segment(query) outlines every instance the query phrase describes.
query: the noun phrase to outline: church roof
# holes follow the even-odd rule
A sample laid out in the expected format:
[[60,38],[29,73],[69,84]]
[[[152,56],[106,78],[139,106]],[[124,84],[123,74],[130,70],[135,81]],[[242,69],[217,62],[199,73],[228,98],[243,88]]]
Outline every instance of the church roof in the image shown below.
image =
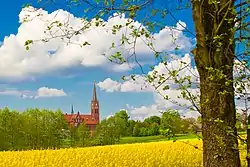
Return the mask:
[[87,115],[75,114],[64,114],[64,117],[66,121],[70,123],[74,123],[74,120],[78,118],[83,121],[86,125],[94,125],[98,124],[98,120],[94,120],[96,119],[91,115]]

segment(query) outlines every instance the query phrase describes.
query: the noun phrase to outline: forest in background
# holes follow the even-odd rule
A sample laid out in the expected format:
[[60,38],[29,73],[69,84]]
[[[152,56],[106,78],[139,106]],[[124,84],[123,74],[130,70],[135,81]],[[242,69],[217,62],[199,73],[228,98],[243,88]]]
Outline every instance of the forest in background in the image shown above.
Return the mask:
[[[23,112],[12,110],[6,107],[0,110],[0,150],[20,150],[57,148],[74,147],[81,147],[101,145],[117,144],[122,137],[135,136],[133,137],[155,136],[159,135],[168,139],[176,137],[177,134],[182,134],[186,135],[191,134],[199,134],[201,130],[201,118],[196,119],[194,118],[182,118],[178,112],[174,110],[170,110],[163,112],[161,117],[157,116],[152,116],[147,118],[143,121],[140,121],[131,119],[125,110],[121,110],[112,116],[101,121],[92,137],[86,125],[82,124],[77,127],[69,127],[64,118],[64,113],[59,109],[55,111],[35,108],[36,109],[27,109]],[[237,114],[237,127],[239,131],[242,131],[241,124],[242,120],[240,114]]]

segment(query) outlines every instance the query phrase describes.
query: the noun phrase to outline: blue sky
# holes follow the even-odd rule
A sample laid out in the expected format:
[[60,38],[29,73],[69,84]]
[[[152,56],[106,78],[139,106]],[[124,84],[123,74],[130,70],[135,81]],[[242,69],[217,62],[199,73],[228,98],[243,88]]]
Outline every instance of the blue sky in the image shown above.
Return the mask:
[[[93,81],[99,83],[97,89],[101,110],[101,118],[104,118],[122,109],[127,109],[136,117],[140,117],[140,113],[145,116],[152,112],[153,113],[160,108],[155,93],[151,91],[140,92],[135,88],[131,88],[135,85],[120,85],[120,79],[123,75],[127,75],[139,71],[136,66],[135,69],[119,70],[114,70],[117,66],[113,67],[114,64],[107,64],[83,65],[79,62],[81,55],[74,57],[74,54],[82,51],[80,50],[73,52],[60,50],[60,58],[65,54],[73,57],[68,59],[73,62],[69,64],[65,61],[52,62],[44,61],[40,56],[47,56],[46,54],[42,55],[41,50],[46,49],[37,46],[25,56],[20,54],[27,54],[22,50],[20,42],[25,38],[36,37],[38,29],[41,29],[37,23],[30,23],[29,26],[19,23],[19,13],[21,12],[23,4],[30,3],[30,0],[19,0],[14,3],[11,1],[2,1],[0,7],[0,17],[1,23],[0,39],[2,46],[0,49],[1,63],[10,62],[14,61],[17,65],[9,66],[3,65],[0,74],[0,108],[7,106],[16,110],[23,110],[26,108],[46,108],[55,109],[59,108],[66,112],[70,112],[71,104],[74,104],[75,110],[84,113],[88,113],[90,109],[90,101],[92,97]],[[194,32],[191,11],[189,9],[173,13],[177,19],[184,23],[191,32]],[[180,43],[184,45],[183,50],[179,56],[183,57],[185,53],[188,53],[192,43],[193,44],[194,37],[187,33],[181,32],[178,38]],[[159,48],[164,47],[171,38],[167,32],[160,34],[158,30],[155,33],[159,39]],[[101,41],[97,41],[98,47],[93,46],[91,53],[96,54],[99,50],[106,43],[105,38],[109,39],[105,36],[100,37]],[[142,59],[147,59],[145,67],[148,66],[148,61],[154,65],[155,62],[150,59],[150,54],[143,49],[138,52]],[[167,17],[163,23],[167,26],[177,26],[175,20],[171,17]],[[71,9],[71,13],[75,16],[81,16],[84,7]],[[49,6],[43,10],[50,13],[64,6]],[[29,60],[24,68],[24,63],[27,56],[37,56],[39,54],[39,59]],[[105,61],[101,58],[97,58],[96,61],[88,60],[90,64],[97,61]],[[163,5],[156,3],[154,7],[159,7]],[[112,83],[118,89],[112,90]],[[66,47],[64,45],[56,43],[55,45]],[[104,82],[108,78],[113,82]],[[137,19],[140,23],[141,15]],[[83,54],[89,50],[82,50]],[[170,50],[174,50],[168,45]],[[148,54],[147,58],[143,56]],[[87,57],[83,59],[92,59]],[[89,33],[88,36],[93,37]]]

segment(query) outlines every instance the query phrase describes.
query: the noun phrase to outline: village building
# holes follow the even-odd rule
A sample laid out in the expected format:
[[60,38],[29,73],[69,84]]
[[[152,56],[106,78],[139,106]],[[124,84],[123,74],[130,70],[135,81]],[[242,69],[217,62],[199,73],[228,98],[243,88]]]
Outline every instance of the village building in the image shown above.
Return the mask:
[[91,102],[91,112],[89,115],[81,114],[80,113],[80,112],[75,113],[74,111],[73,104],[71,107],[71,114],[64,114],[64,117],[66,121],[67,121],[70,126],[74,126],[77,127],[82,123],[84,123],[89,129],[91,133],[92,136],[94,132],[96,128],[96,127],[99,123],[100,116],[99,109],[99,102],[97,98],[96,88],[96,84],[94,82],[93,95]]

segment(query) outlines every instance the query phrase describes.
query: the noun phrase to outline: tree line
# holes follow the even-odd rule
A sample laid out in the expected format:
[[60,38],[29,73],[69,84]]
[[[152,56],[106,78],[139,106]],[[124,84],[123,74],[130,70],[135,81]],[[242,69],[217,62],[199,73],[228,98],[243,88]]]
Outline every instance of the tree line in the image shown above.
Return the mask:
[[14,110],[11,111],[8,107],[0,110],[0,150],[34,149],[51,148],[59,147],[63,142],[65,135],[63,129],[67,128],[67,124],[64,119],[63,114],[60,110],[55,111],[35,109],[28,109],[23,112],[19,112]]
[[[39,149],[74,147],[79,147],[114,144],[119,143],[121,137],[132,136],[138,137],[145,136],[161,135],[169,138],[174,137],[178,134],[198,134],[201,130],[201,121],[200,116],[198,119],[192,118],[182,118],[178,112],[174,110],[170,110],[163,112],[161,117],[157,116],[150,116],[142,121],[130,119],[130,118],[126,110],[121,110],[112,116],[101,121],[97,127],[93,136],[90,135],[90,131],[85,124],[82,124],[77,127],[72,127],[68,125],[61,110],[55,110],[57,111],[36,108],[34,109],[28,109],[22,112],[11,110],[7,107],[0,110],[0,150],[16,150]],[[239,114],[237,118],[241,118]],[[239,128],[241,127],[239,122]]]

